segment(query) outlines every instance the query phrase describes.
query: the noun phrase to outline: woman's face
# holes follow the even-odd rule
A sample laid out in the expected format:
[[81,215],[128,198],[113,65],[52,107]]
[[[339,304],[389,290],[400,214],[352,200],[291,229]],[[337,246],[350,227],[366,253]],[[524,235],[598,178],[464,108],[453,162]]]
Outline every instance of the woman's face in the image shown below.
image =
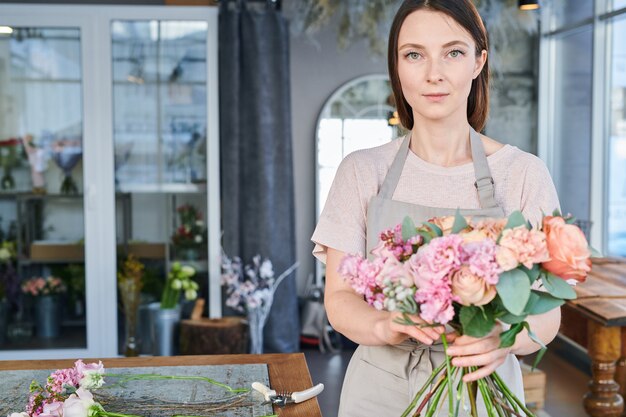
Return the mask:
[[400,29],[398,41],[398,73],[404,97],[413,109],[414,119],[444,120],[452,116],[466,115],[468,98],[473,80],[480,74],[488,54],[485,50],[477,56],[475,52],[476,45],[471,35],[453,19],[443,13],[426,10],[418,10],[407,16]]

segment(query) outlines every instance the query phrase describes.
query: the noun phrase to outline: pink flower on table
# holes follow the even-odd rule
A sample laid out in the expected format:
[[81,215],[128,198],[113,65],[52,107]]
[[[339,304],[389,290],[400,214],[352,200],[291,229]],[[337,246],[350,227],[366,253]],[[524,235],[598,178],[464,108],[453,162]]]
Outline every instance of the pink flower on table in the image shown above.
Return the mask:
[[413,255],[408,262],[418,276],[416,283],[418,287],[425,285],[425,281],[441,280],[451,272],[458,269],[461,265],[461,261],[463,238],[458,235],[448,235],[431,240],[427,246],[419,250],[417,254]]
[[63,402],[54,401],[50,403],[44,404],[42,413],[38,417],[63,417]]
[[51,392],[58,393],[63,393],[66,386],[78,387],[80,377],[75,368],[69,368],[67,369],[60,369],[51,374],[49,378],[48,377],[47,387]]
[[104,371],[104,367],[101,361],[94,363],[86,364],[81,360],[75,361],[75,368],[78,376],[79,382],[80,387],[87,389],[100,388],[104,383],[103,377]]
[[[529,230],[524,226],[520,226],[512,229],[507,229],[503,231],[499,243],[501,247],[511,252],[509,255],[505,250],[499,257],[506,259],[514,256],[518,264],[521,264],[530,269],[535,264],[541,263],[549,260],[550,258],[546,241],[546,236],[544,232],[535,229]],[[505,265],[501,265],[506,271]],[[510,266],[508,263],[506,266]]]
[[63,417],[88,417],[90,408],[95,405],[95,401],[93,399],[93,395],[88,391],[80,387],[75,394],[71,394],[69,398],[64,401],[62,413]]
[[490,239],[483,239],[482,241],[469,243],[463,246],[463,263],[467,264],[471,273],[485,280],[488,285],[496,285],[499,280],[499,274],[503,271],[497,261],[497,247],[495,242]]

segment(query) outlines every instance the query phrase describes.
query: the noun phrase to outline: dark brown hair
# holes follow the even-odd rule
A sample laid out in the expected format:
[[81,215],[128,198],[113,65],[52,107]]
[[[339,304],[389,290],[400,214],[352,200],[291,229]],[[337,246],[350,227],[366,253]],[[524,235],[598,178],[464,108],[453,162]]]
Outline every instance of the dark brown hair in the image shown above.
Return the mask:
[[[405,129],[412,129],[414,124],[412,108],[404,97],[398,73],[398,40],[401,27],[407,16],[418,10],[424,9],[444,13],[453,19],[471,35],[475,42],[477,56],[483,50],[488,51],[488,36],[482,20],[471,0],[405,0],[397,11],[391,26],[388,47],[388,67],[391,84],[400,120]],[[484,128],[489,112],[489,68],[487,59],[480,74],[472,82],[471,90],[468,98],[467,115],[470,124],[478,133]]]

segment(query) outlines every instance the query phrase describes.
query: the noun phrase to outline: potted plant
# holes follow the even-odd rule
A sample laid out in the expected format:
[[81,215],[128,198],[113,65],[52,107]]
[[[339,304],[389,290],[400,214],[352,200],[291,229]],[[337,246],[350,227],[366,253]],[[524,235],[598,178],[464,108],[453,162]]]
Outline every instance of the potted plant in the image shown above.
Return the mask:
[[46,278],[40,277],[33,277],[25,281],[22,285],[22,292],[27,295],[33,297],[35,301],[35,323],[37,336],[41,338],[57,338],[60,334],[60,296],[66,292],[66,287],[60,278],[50,276]]
[[191,266],[183,266],[178,262],[174,262],[168,274],[160,302],[152,303],[149,307],[151,311],[151,336],[154,355],[165,356],[170,356],[175,354],[175,341],[177,338],[177,331],[181,316],[180,300],[183,294],[186,300],[191,301],[197,299],[198,284],[191,279],[195,275],[196,271]]

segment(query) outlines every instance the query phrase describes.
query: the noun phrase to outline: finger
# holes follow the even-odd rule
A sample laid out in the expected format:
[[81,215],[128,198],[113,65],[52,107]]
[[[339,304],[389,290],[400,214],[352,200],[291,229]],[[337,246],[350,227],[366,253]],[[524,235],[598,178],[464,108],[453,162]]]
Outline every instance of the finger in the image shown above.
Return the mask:
[[462,378],[463,382],[471,382],[485,377],[491,374],[496,370],[500,363],[494,363],[489,365],[488,365],[468,374],[467,374]]
[[445,334],[446,340],[450,343],[454,343],[457,338],[459,337],[457,333],[455,332],[450,332]]
[[499,338],[492,337],[480,339],[474,339],[472,343],[466,344],[458,343],[462,337],[459,337],[455,342],[453,346],[448,349],[447,353],[452,356],[461,356],[476,355],[495,350],[499,347],[500,342]]
[[410,325],[406,325],[395,323],[391,326],[393,331],[405,334],[414,339],[423,343],[430,345],[435,341],[439,336],[435,334],[430,334],[423,330],[427,329],[422,329],[415,326]]
[[466,356],[462,356],[456,357],[452,359],[452,365],[459,367],[482,366],[486,366],[492,363],[497,362],[502,363],[507,355],[507,351],[502,349],[495,350],[476,355]]

